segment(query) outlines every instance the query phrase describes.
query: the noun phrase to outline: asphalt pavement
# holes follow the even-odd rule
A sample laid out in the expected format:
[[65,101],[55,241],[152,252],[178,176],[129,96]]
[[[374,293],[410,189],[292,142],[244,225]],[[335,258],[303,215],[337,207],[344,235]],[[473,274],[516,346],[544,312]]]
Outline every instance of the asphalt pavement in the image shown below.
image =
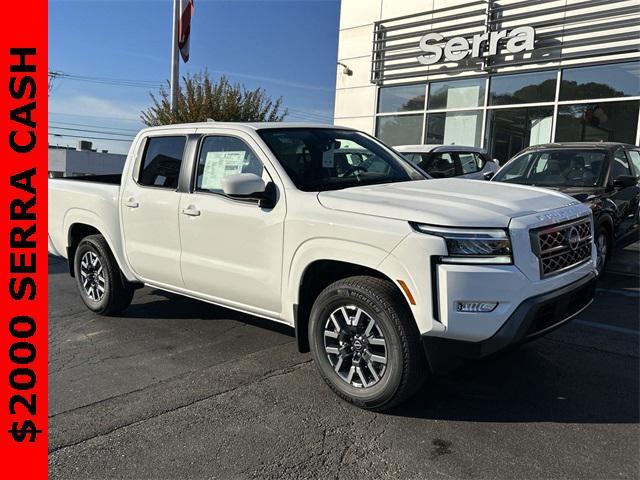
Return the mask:
[[50,257],[49,376],[49,462],[51,479],[162,479],[167,478],[258,479],[543,478],[640,478],[639,404],[640,278],[626,265],[639,263],[637,244],[620,255],[598,287],[596,302],[569,325],[529,344],[465,366],[447,375],[432,378],[413,400],[384,415],[360,410],[338,399],[321,380],[309,355],[297,353],[292,330],[267,321],[148,288],[137,291],[132,306],[119,318],[105,318],[90,313],[81,302],[63,260]]

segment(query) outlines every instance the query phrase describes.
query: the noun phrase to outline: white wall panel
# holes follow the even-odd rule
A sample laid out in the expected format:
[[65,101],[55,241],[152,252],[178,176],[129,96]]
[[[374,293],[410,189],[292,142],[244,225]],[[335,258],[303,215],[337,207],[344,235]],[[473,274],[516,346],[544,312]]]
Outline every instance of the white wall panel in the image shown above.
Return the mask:
[[382,0],[382,18],[391,18],[401,16],[414,14],[420,12],[429,11],[433,9],[434,0]]
[[351,117],[336,119],[335,124],[338,126],[343,126],[357,129],[371,135],[375,134],[374,129],[374,116],[368,117]]
[[338,52],[338,59],[342,60],[357,57],[367,57],[370,61],[371,57],[373,36],[373,24],[351,28],[340,32]]
[[343,67],[338,66],[337,70],[336,85],[337,90],[338,89],[371,86],[370,77],[371,58],[368,56],[366,57],[355,58],[340,60],[352,70],[353,75],[349,76],[343,73]]
[[342,89],[336,90],[336,98],[335,119],[339,119],[343,117],[372,116],[375,112],[376,87],[372,85],[365,87]]
[[370,24],[380,19],[382,0],[341,0],[340,25],[341,30]]

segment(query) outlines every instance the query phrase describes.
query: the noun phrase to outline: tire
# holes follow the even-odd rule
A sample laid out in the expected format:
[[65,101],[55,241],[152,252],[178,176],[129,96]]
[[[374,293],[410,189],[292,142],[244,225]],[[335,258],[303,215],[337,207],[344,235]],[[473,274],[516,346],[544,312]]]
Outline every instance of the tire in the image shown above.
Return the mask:
[[597,258],[596,267],[598,276],[602,275],[611,256],[611,238],[607,227],[600,225],[596,232],[596,236],[595,241],[597,253]]
[[74,257],[75,276],[80,296],[87,307],[98,314],[108,316],[117,315],[129,306],[132,300],[135,289],[125,281],[105,239],[102,235],[93,235],[84,238],[79,244]]
[[341,398],[362,408],[378,411],[387,410],[405,401],[419,389],[427,375],[427,368],[418,330],[403,296],[391,282],[369,276],[354,276],[333,283],[322,291],[312,307],[309,325],[309,342],[314,360],[320,374],[331,389]]

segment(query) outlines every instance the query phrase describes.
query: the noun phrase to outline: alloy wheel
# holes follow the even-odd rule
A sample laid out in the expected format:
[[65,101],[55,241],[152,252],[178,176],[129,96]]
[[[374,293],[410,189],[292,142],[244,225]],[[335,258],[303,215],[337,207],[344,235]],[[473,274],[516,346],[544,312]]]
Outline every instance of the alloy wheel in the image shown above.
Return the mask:
[[326,321],[324,329],[324,346],[327,357],[336,374],[345,382],[356,388],[369,388],[380,382],[387,368],[387,351],[386,342],[382,331],[376,323],[375,319],[361,308],[351,305],[339,307],[331,313]]
[[596,240],[596,249],[597,255],[596,264],[596,268],[599,274],[603,269],[607,258],[608,250],[608,241],[605,233],[602,232],[597,235]]
[[105,296],[106,279],[105,280],[103,267],[99,257],[93,251],[87,251],[82,257],[80,265],[80,275],[83,288],[87,296],[97,303]]

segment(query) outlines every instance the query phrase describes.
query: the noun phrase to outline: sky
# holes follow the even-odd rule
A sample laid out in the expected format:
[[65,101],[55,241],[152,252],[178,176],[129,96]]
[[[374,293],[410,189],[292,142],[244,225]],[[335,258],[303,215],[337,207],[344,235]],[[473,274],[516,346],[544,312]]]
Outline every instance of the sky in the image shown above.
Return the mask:
[[[144,125],[139,121],[140,112],[151,105],[150,92],[157,93],[159,86],[169,78],[170,72],[172,0],[49,0],[49,71],[90,78],[83,80],[62,77],[54,78],[49,100],[49,144],[75,146],[79,139],[73,136],[110,138],[119,140],[90,139],[96,148],[116,153],[126,153],[133,135]],[[311,121],[332,123],[334,100],[340,1],[336,0],[195,0],[195,12],[192,20],[190,61],[180,64],[180,76],[207,68],[214,79],[223,74],[249,88],[263,87],[271,97],[282,97],[284,106],[289,109],[288,121]]]

